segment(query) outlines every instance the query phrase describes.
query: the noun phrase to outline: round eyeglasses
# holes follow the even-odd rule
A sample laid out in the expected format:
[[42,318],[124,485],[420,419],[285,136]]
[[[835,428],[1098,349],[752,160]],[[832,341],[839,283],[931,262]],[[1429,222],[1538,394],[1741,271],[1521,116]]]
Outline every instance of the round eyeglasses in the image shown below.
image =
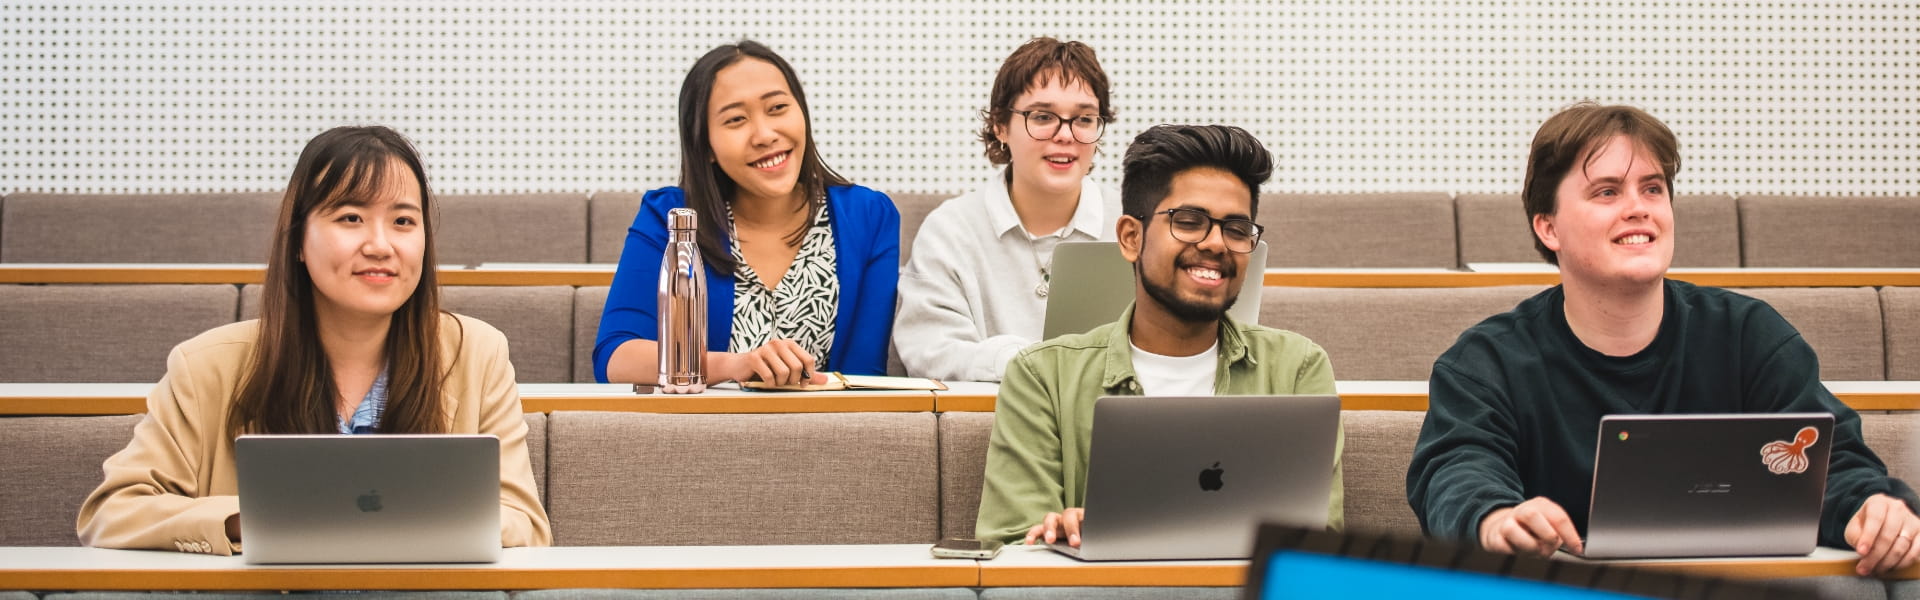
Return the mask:
[[1204,242],[1210,235],[1216,225],[1220,229],[1223,243],[1229,251],[1240,254],[1252,254],[1265,228],[1250,220],[1237,218],[1219,219],[1202,210],[1194,208],[1173,208],[1156,212],[1149,215],[1168,215],[1170,225],[1169,232],[1175,240],[1186,243],[1197,244]]
[[1022,116],[1025,123],[1025,131],[1035,140],[1047,140],[1055,137],[1062,126],[1070,125],[1071,135],[1075,141],[1085,144],[1091,144],[1097,142],[1103,134],[1105,121],[1096,115],[1082,115],[1068,119],[1052,112],[1041,110],[1011,111]]

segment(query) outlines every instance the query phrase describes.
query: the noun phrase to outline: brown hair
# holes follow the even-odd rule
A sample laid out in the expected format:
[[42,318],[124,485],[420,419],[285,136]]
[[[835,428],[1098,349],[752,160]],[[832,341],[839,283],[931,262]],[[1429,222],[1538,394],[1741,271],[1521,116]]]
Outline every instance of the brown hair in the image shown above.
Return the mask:
[[1014,100],[1022,93],[1055,78],[1064,86],[1084,82],[1097,100],[1101,121],[1111,123],[1114,115],[1109,99],[1108,79],[1092,48],[1080,42],[1062,42],[1052,37],[1037,37],[1020,46],[1001,65],[990,93],[990,105],[979,113],[984,123],[977,137],[986,146],[985,153],[992,165],[1005,165],[1011,161],[1009,146],[999,140],[995,128],[1009,125]]
[[[411,297],[393,314],[386,341],[388,361],[388,396],[378,428],[381,433],[439,433],[449,430],[443,398],[444,365],[439,336],[440,315],[431,199],[421,160],[407,139],[387,127],[337,127],[310,140],[298,160],[282,202],[263,287],[259,335],[236,398],[229,411],[228,433],[331,433],[337,431],[336,390],[329,362],[318,340],[313,279],[300,258],[309,217],[346,203],[368,201],[384,188],[389,177],[410,177],[419,184],[425,239],[419,282]],[[391,166],[396,161],[407,166],[404,172]]]
[[723,69],[745,59],[757,59],[770,63],[781,72],[806,123],[806,138],[797,186],[806,189],[808,217],[784,239],[789,247],[798,247],[824,205],[827,187],[852,185],[825,163],[818,152],[811,124],[811,113],[796,73],[791,65],[767,46],[751,40],[743,40],[737,43],[719,46],[698,59],[685,78],[679,94],[678,119],[682,161],[679,185],[685,197],[686,205],[701,215],[696,224],[696,241],[706,264],[722,274],[733,275],[737,267],[724,214],[738,187],[713,160],[714,154],[708,129],[708,109],[717,74]]
[[1583,101],[1565,108],[1542,124],[1533,138],[1522,193],[1528,224],[1536,249],[1548,263],[1557,265],[1557,253],[1549,249],[1531,228],[1535,215],[1552,215],[1557,210],[1556,191],[1577,162],[1583,170],[1595,157],[1593,152],[1615,137],[1623,135],[1633,140],[1639,150],[1648,153],[1661,166],[1667,188],[1672,191],[1672,182],[1681,165],[1675,136],[1665,124],[1641,109],[1622,105],[1604,106],[1591,101]]

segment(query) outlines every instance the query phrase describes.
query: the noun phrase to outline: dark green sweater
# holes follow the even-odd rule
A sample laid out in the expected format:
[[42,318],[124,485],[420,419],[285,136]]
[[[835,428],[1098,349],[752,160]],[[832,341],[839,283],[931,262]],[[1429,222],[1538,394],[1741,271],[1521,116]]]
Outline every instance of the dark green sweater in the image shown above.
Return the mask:
[[1863,443],[1859,416],[1821,385],[1816,354],[1793,327],[1765,302],[1724,290],[1668,280],[1665,284],[1665,316],[1650,346],[1630,357],[1609,357],[1587,347],[1574,336],[1565,318],[1563,289],[1555,286],[1469,329],[1435,363],[1430,380],[1430,406],[1406,476],[1408,501],[1429,535],[1478,543],[1478,524],[1488,512],[1542,495],[1564,507],[1583,537],[1586,532],[1598,419],[1607,414],[1734,413],[1746,412],[1831,412],[1835,417],[1829,476],[1820,529],[1820,544],[1844,548],[1843,528],[1865,499],[1875,493],[1888,493],[1920,508],[1920,500],[1906,484],[1888,476],[1883,462]]

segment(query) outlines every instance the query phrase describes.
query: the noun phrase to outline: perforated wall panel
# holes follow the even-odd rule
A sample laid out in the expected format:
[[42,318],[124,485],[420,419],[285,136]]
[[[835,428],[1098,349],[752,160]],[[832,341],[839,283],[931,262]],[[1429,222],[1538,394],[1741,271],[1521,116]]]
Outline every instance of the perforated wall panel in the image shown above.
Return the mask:
[[449,193],[640,190],[672,183],[678,170],[674,96],[691,61],[714,45],[747,36],[770,44],[798,67],[813,107],[815,131],[829,163],[860,183],[891,192],[955,192],[970,189],[990,171],[972,134],[999,61],[1027,37],[1044,34],[1085,41],[1097,48],[1112,79],[1119,119],[1108,132],[1096,176],[1111,181],[1126,141],[1146,126],[1161,122],[1230,123],[1248,127],[1279,155],[1274,190],[1310,192],[1381,191],[1516,192],[1531,131],[1558,107],[1583,98],[1638,105],[1665,119],[1680,136],[1685,163],[1679,186],[1684,193],[1911,194],[1920,179],[1920,4],[1821,2],[1192,1],[890,2],[707,0],[676,2],[304,2],[184,0],[164,3],[5,2],[0,14],[0,191],[171,192],[279,189],[305,140],[331,125],[382,122],[411,135],[424,152],[436,188]]

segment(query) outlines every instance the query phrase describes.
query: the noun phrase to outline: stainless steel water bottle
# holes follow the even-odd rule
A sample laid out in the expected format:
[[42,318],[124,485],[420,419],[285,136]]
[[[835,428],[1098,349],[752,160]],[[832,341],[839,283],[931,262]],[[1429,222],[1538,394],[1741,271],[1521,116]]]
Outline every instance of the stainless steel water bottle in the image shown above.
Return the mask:
[[688,207],[670,210],[668,217],[669,238],[662,261],[658,291],[659,371],[658,384],[663,393],[701,393],[705,390],[703,360],[707,344],[707,292],[702,258],[695,237],[697,213]]

